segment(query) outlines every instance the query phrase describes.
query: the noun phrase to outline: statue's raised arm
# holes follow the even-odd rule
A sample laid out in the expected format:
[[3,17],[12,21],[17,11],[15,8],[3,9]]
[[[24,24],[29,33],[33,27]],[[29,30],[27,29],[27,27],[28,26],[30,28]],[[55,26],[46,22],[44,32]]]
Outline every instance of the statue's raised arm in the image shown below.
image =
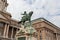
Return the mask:
[[25,10],[24,12],[25,13],[20,15],[26,15],[27,14]]

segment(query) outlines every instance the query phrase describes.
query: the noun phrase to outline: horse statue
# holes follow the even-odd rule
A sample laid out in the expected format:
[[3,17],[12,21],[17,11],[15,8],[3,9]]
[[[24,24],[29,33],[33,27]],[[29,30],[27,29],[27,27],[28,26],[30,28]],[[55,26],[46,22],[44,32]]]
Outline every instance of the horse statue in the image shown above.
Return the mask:
[[31,17],[33,13],[33,11],[30,11],[28,15],[25,10],[23,15],[22,13],[23,16],[20,22],[17,23],[22,23],[24,26],[24,24],[27,20],[30,24],[31,22]]

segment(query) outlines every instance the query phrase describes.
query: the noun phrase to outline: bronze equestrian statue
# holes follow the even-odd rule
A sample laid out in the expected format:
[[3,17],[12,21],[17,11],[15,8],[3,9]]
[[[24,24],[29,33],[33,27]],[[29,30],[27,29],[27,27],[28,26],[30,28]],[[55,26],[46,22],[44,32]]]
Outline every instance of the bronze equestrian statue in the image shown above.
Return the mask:
[[31,17],[33,13],[33,11],[30,11],[28,15],[25,10],[23,15],[22,13],[23,16],[20,22],[17,23],[22,23],[24,26],[24,24],[27,20],[30,24],[31,22]]

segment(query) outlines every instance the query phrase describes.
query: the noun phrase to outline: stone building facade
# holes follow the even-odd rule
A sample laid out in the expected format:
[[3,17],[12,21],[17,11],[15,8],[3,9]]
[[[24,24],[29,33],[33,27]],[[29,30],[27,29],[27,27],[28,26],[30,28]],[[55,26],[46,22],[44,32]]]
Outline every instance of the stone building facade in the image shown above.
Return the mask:
[[15,40],[15,36],[20,27],[17,20],[12,19],[11,17],[12,17],[10,13],[6,12],[7,7],[8,5],[7,0],[0,0],[0,40]]
[[[36,31],[36,32],[32,34],[32,39],[31,40],[60,40],[60,28],[53,24],[47,20],[43,18],[39,18],[37,19],[32,21],[32,25],[33,27]],[[19,37],[20,39],[20,36],[22,40],[25,40],[23,39],[22,38],[25,37],[25,39],[26,40],[29,40],[29,35],[30,34],[26,33],[22,35],[19,33],[16,35],[18,39]]]
[[[19,26],[18,21],[15,20],[10,17],[12,17],[10,13],[6,12],[7,7],[8,5],[7,0],[0,0],[0,40],[15,40],[15,36],[17,32],[20,28],[20,24]],[[36,32],[34,33],[34,37],[38,39],[36,40],[60,40],[60,28],[50,22],[43,18],[38,18],[40,19],[33,20],[32,22],[34,29],[35,27]],[[25,34],[25,36],[28,35],[30,34]],[[34,40],[34,38],[32,39]],[[19,35],[18,34],[18,36],[19,36]]]
[[33,25],[33,26],[36,30],[36,31],[37,37],[36,35],[37,39],[38,40],[60,40],[60,28],[50,22],[43,18],[39,18],[37,19],[32,21]]

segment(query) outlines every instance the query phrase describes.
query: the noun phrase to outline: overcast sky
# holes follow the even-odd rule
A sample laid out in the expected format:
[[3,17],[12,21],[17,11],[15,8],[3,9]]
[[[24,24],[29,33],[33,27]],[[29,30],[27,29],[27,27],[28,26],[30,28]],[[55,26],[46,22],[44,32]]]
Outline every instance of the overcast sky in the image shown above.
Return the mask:
[[27,11],[28,12],[32,10],[34,13],[32,17],[32,19],[36,19],[42,17],[43,17],[54,24],[60,27],[60,0],[8,0],[9,5],[7,11],[11,13],[12,14],[12,18],[19,20],[20,20],[22,16],[20,15],[25,11]]

